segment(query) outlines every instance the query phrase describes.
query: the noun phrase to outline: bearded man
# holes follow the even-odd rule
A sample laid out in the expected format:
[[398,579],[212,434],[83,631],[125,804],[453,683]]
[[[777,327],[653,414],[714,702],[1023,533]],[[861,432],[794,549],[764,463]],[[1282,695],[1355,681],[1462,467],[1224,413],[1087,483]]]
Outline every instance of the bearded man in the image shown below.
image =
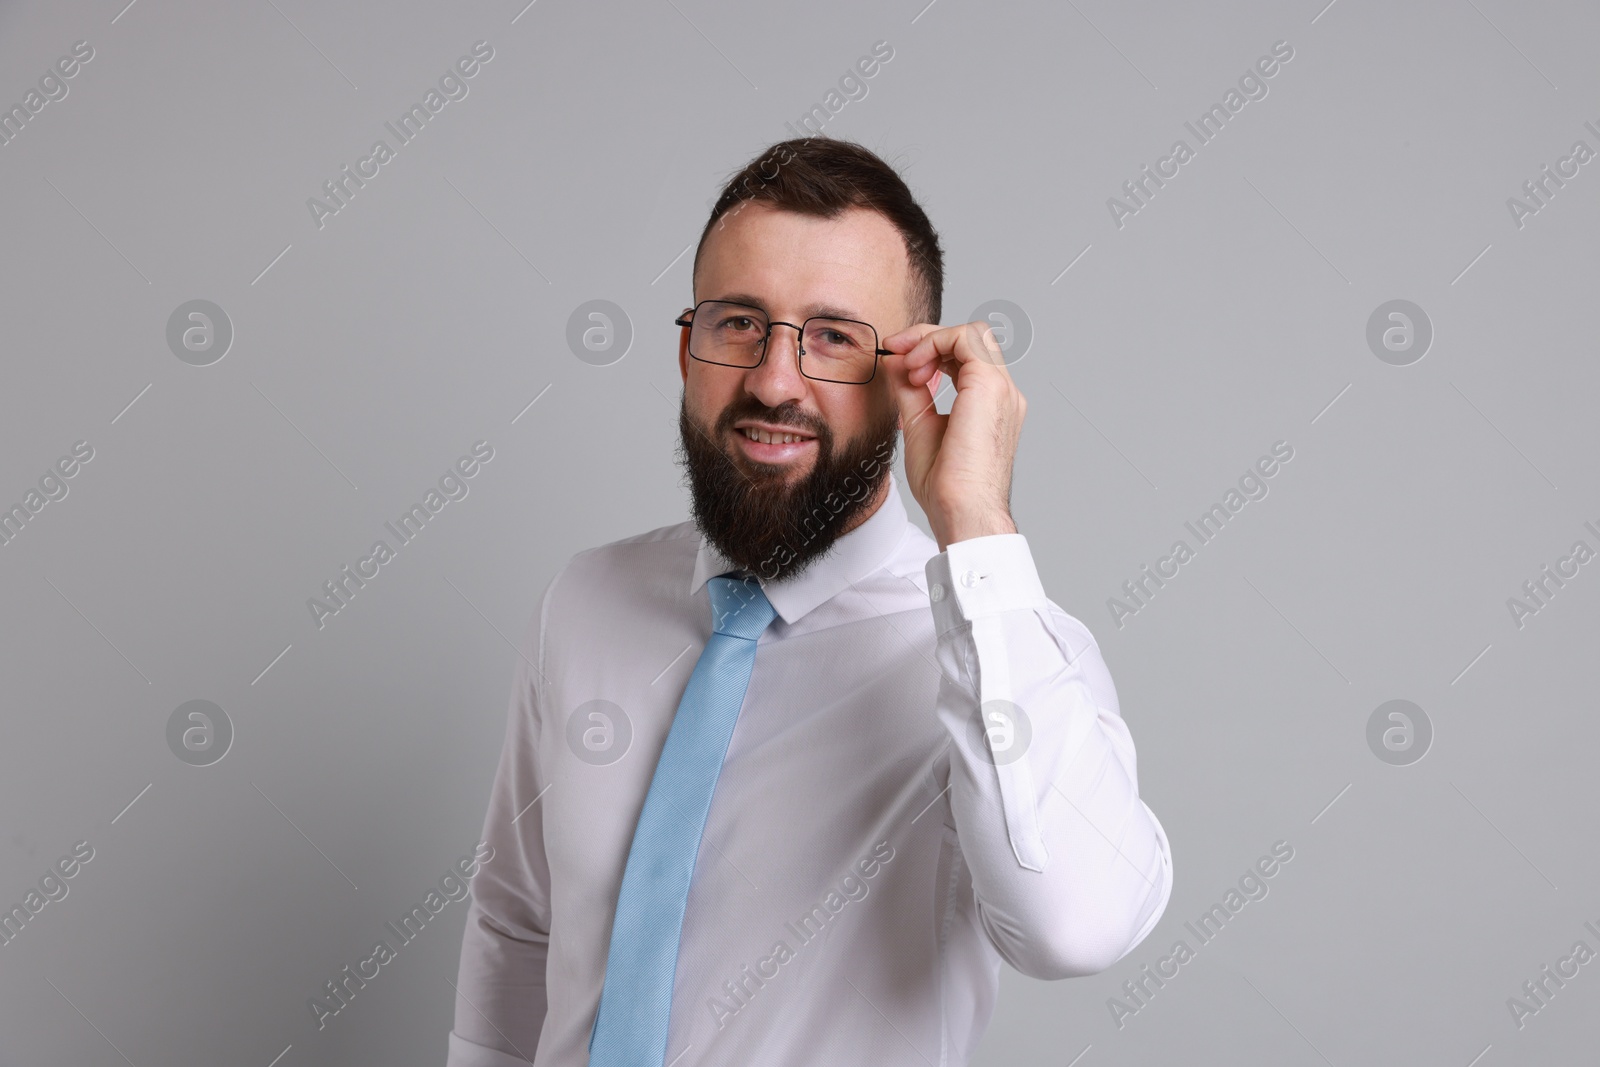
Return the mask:
[[[578,553],[547,586],[517,666],[504,743],[482,836],[497,857],[476,875],[461,957],[449,1067],[791,1067],[854,1064],[895,1067],[966,1064],[995,1009],[1001,962],[1040,980],[1096,974],[1128,954],[1158,922],[1172,890],[1171,851],[1159,821],[1139,797],[1134,748],[1101,652],[1088,630],[1044,595],[1029,544],[1010,517],[1011,475],[1026,404],[986,323],[940,326],[943,277],[939,236],[899,175],[867,148],[822,136],[775,144],[731,179],[710,213],[693,265],[694,302],[679,315],[680,443],[693,519]],[[892,466],[903,437],[905,481],[934,536],[909,522]],[[947,414],[934,407],[944,377],[956,388]]]

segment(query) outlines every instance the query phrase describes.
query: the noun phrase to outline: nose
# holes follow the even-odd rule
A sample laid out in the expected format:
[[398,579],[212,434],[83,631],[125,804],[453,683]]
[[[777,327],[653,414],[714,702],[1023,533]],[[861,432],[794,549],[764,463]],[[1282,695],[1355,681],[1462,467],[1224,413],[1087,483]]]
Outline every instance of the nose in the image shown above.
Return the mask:
[[760,365],[747,371],[744,382],[745,391],[770,408],[775,408],[790,400],[803,400],[808,392],[808,381],[799,371],[799,354],[800,330],[785,323],[773,323],[766,344],[765,357]]

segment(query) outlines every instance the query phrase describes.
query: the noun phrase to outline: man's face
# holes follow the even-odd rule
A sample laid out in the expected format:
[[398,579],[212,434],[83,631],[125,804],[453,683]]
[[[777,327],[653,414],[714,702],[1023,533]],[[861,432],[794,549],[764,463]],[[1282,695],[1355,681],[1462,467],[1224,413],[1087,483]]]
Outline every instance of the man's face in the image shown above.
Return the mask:
[[[688,357],[686,329],[678,353],[686,390],[680,422],[682,456],[688,471],[696,521],[708,538],[730,561],[770,580],[797,572],[872,511],[883,497],[897,428],[896,412],[883,369],[865,386],[811,380],[798,371],[798,330],[774,325],[760,366],[748,369],[704,363]],[[909,268],[903,240],[891,222],[876,212],[853,207],[833,220],[806,216],[754,201],[725,217],[706,239],[695,281],[695,300],[718,299],[759,306],[771,319],[798,324],[815,314],[854,319],[876,327],[880,340],[912,324],[907,299]],[[770,434],[799,435],[796,441],[753,439]]]

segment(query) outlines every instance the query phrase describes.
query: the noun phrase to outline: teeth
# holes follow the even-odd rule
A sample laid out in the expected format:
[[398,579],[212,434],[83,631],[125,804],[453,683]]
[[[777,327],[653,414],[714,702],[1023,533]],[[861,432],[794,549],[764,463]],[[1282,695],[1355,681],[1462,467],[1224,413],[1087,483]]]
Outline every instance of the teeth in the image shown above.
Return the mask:
[[793,443],[808,439],[801,435],[789,433],[775,433],[755,428],[742,428],[741,432],[748,438],[763,443]]

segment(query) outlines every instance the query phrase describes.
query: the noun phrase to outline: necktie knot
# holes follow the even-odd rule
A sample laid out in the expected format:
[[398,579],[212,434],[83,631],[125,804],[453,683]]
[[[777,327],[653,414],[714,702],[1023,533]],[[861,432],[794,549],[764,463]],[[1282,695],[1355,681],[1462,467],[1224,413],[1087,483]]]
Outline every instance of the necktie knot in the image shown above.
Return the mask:
[[709,578],[708,584],[714,633],[755,641],[777,616],[775,610],[767,599],[758,582],[752,578],[746,579],[724,576]]

